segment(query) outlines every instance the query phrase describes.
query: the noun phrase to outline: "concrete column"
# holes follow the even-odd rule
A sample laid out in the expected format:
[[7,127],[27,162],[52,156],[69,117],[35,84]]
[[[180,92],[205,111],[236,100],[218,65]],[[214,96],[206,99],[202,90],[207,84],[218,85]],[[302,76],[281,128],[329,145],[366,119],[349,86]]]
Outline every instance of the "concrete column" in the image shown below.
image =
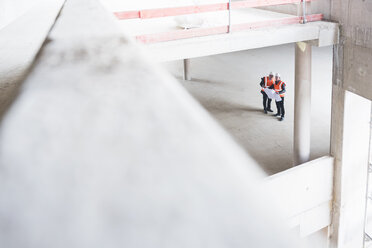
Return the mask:
[[185,80],[191,80],[190,73],[189,74],[190,64],[190,59],[184,59],[183,62],[183,67],[184,71],[183,78]]
[[345,90],[339,86],[333,85],[332,113],[331,146],[331,154],[335,159],[334,174],[332,223],[330,229],[330,248],[350,248],[363,247],[364,237],[367,186],[369,153],[370,123],[371,111],[371,102],[367,99]]
[[310,142],[311,120],[311,45],[304,42],[298,42],[295,46],[295,97],[294,120],[294,165],[298,165],[309,161],[310,155]]

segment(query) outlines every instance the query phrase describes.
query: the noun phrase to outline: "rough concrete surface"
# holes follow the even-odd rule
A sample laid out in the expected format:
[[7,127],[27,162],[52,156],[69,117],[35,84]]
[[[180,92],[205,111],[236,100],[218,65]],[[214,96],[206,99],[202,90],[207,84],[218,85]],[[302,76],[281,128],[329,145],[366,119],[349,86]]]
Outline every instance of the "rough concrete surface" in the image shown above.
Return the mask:
[[[190,71],[192,81],[181,81],[184,86],[225,128],[235,139],[262,167],[270,175],[292,167],[292,158],[294,95],[294,44],[289,45],[272,47],[200,58],[191,60]],[[332,47],[313,48],[312,77],[312,107],[311,140],[311,159],[317,158],[324,155],[329,154],[331,106],[332,64]],[[284,122],[278,122],[276,118],[263,113],[259,82],[261,77],[271,72],[279,72],[287,85],[287,91],[285,100],[286,118]],[[178,78],[182,74],[182,65],[181,61],[176,61],[162,64]],[[272,110],[276,110],[275,104],[272,102]]]

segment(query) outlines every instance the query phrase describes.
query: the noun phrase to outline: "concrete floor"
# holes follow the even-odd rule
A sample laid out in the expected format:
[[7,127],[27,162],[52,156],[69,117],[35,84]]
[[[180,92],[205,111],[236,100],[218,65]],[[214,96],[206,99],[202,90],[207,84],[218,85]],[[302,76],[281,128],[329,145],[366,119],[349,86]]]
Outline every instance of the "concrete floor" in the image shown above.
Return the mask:
[[[292,157],[294,98],[294,44],[287,45],[265,48],[193,59],[191,61],[191,73],[192,81],[179,80],[184,86],[236,140],[262,167],[270,175],[291,168],[293,161]],[[312,91],[312,110],[311,115],[312,119],[311,152],[311,160],[329,154],[330,132],[331,103],[332,65],[332,47],[317,48],[313,47],[312,80],[313,84]],[[287,92],[285,100],[286,118],[284,122],[280,122],[274,117],[263,113],[259,82],[261,77],[271,72],[279,72],[287,85]],[[175,61],[162,64],[177,78],[181,78],[182,72],[182,61]],[[272,108],[276,110],[274,102]]]

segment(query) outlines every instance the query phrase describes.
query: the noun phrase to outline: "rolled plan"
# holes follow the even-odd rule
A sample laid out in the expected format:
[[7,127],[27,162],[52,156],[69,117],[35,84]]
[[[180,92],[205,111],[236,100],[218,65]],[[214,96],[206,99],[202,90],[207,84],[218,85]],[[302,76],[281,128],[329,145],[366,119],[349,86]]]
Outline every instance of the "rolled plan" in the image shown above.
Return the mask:
[[283,101],[282,100],[279,94],[276,93],[275,90],[267,88],[264,88],[264,91],[270,99],[275,99],[276,103],[277,102]]

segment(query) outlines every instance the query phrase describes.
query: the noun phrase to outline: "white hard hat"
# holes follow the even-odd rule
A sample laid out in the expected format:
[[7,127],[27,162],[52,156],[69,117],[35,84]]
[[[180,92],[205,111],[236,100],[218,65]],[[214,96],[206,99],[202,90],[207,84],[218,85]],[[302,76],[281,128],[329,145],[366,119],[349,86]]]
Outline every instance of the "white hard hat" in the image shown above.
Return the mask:
[[274,75],[273,72],[270,72],[269,75]]
[[275,77],[280,77],[280,75],[281,74],[277,73],[276,72]]

